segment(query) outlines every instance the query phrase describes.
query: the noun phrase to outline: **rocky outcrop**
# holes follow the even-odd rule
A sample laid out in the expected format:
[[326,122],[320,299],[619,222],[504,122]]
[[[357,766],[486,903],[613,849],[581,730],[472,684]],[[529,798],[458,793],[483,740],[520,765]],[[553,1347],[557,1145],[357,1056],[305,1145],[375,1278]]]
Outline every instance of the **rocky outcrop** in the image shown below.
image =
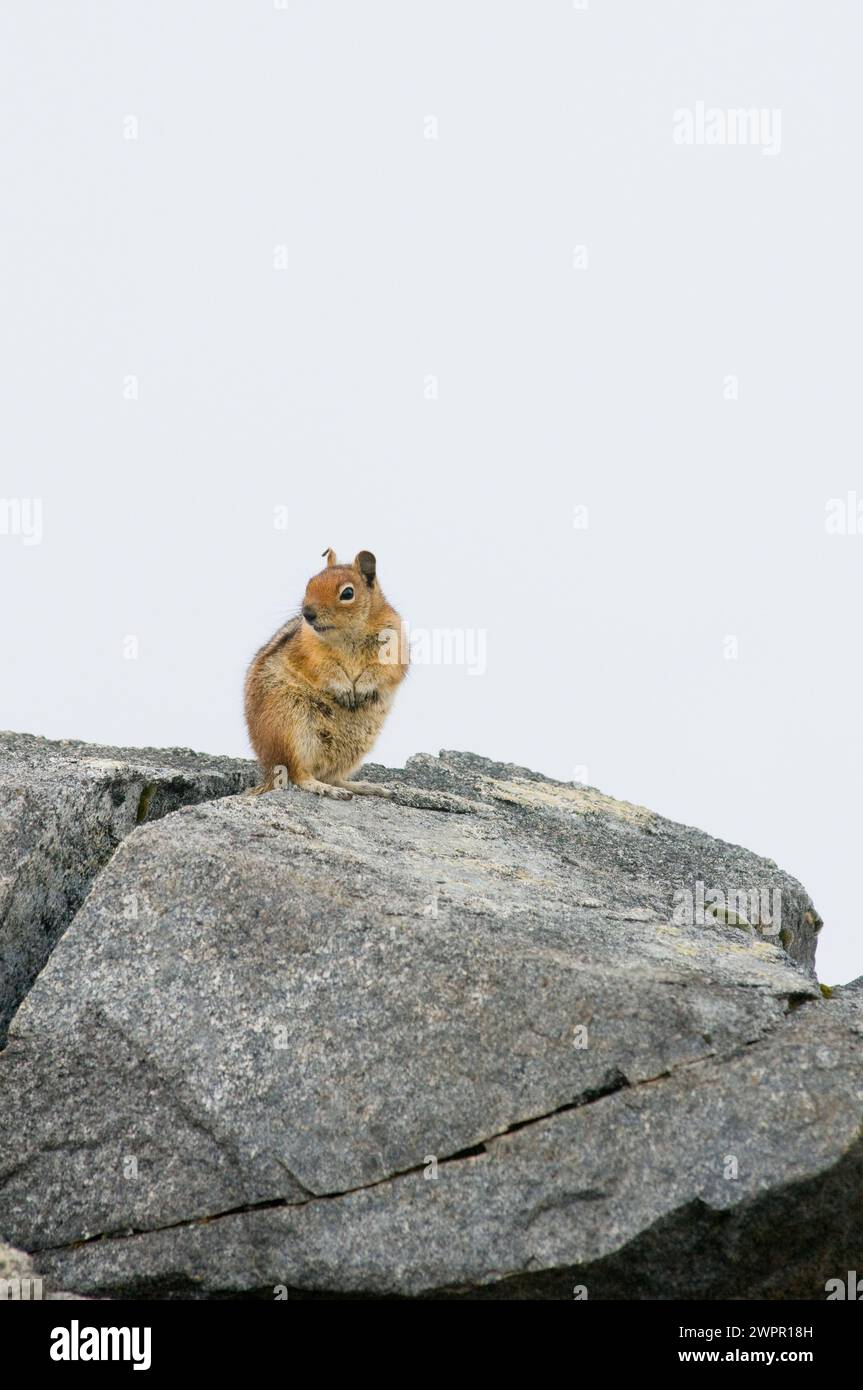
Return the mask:
[[33,1255],[51,1283],[96,1296],[204,1296],[289,1288],[292,1296],[519,1297],[823,1297],[825,1281],[855,1267],[863,1228],[861,1120],[863,1113],[863,991],[849,986],[824,1000],[812,970],[819,919],[804,889],[770,862],[601,793],[465,754],[414,757],[400,772],[372,767],[364,775],[392,786],[394,800],[322,801],[292,789],[189,806],[130,833],[110,859],[15,1016],[0,1066],[0,1133],[0,1232]]
[[96,873],[107,862],[120,840],[139,824],[159,817],[183,805],[237,792],[255,781],[256,769],[252,763],[198,754],[182,749],[155,750],[100,747],[73,741],[55,742],[23,734],[0,732],[0,1043],[2,1047],[8,1021],[80,905]]

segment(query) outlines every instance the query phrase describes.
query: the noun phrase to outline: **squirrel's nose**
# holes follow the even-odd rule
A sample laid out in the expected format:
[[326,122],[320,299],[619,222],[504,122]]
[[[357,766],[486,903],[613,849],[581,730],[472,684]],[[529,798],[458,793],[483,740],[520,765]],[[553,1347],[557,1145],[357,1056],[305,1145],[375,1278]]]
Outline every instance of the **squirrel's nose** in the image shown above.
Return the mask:
[[303,607],[302,615],[309,624],[314,623],[317,616],[317,611],[313,608],[307,605]]

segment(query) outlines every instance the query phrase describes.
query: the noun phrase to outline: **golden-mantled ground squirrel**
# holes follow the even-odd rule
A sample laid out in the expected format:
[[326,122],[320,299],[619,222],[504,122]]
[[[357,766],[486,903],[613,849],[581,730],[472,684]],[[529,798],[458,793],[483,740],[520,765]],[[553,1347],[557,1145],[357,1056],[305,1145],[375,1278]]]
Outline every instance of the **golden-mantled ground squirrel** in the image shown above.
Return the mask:
[[354,792],[388,797],[392,794],[377,784],[345,780],[370,750],[390,709],[396,689],[406,674],[408,657],[400,617],[384,598],[377,580],[375,555],[360,550],[352,565],[340,565],[333,550],[324,551],[328,566],[309,581],[300,615],[290,619],[254,657],[246,677],[245,712],[251,743],[264,771],[260,793],[290,782],[307,791],[346,800]]

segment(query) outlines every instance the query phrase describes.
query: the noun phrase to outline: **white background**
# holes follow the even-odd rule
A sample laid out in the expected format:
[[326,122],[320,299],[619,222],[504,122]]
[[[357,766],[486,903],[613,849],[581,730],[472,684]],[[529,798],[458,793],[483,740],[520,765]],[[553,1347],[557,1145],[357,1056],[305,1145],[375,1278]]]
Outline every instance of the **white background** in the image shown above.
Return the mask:
[[[0,275],[3,297],[0,497],[42,499],[43,543],[0,534],[3,662],[0,725],[60,737],[247,753],[240,689],[249,655],[295,607],[324,547],[375,550],[385,591],[416,627],[486,631],[487,671],[417,666],[374,755],[397,764],[416,751],[460,747],[593,784],[771,856],[803,880],[827,922],[818,958],[821,978],[834,983],[863,972],[860,908],[861,535],[827,533],[826,503],[863,486],[860,437],[862,9],[855,1],[628,0],[369,0],[54,0],[4,0],[0,12]],[[697,104],[781,110],[781,149],[675,145],[674,111]],[[588,507],[588,529],[573,527],[574,508]]]

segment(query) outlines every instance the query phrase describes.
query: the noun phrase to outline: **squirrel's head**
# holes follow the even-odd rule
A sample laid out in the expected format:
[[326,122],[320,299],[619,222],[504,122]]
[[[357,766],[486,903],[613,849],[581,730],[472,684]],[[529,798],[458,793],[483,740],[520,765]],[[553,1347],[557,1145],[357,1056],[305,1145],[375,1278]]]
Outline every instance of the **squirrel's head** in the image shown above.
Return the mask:
[[324,553],[328,566],[308,582],[302,608],[302,618],[323,641],[337,643],[340,638],[360,638],[367,632],[372,612],[381,599],[377,581],[375,556],[370,551],[359,551],[352,564],[339,564],[334,551],[328,548]]

